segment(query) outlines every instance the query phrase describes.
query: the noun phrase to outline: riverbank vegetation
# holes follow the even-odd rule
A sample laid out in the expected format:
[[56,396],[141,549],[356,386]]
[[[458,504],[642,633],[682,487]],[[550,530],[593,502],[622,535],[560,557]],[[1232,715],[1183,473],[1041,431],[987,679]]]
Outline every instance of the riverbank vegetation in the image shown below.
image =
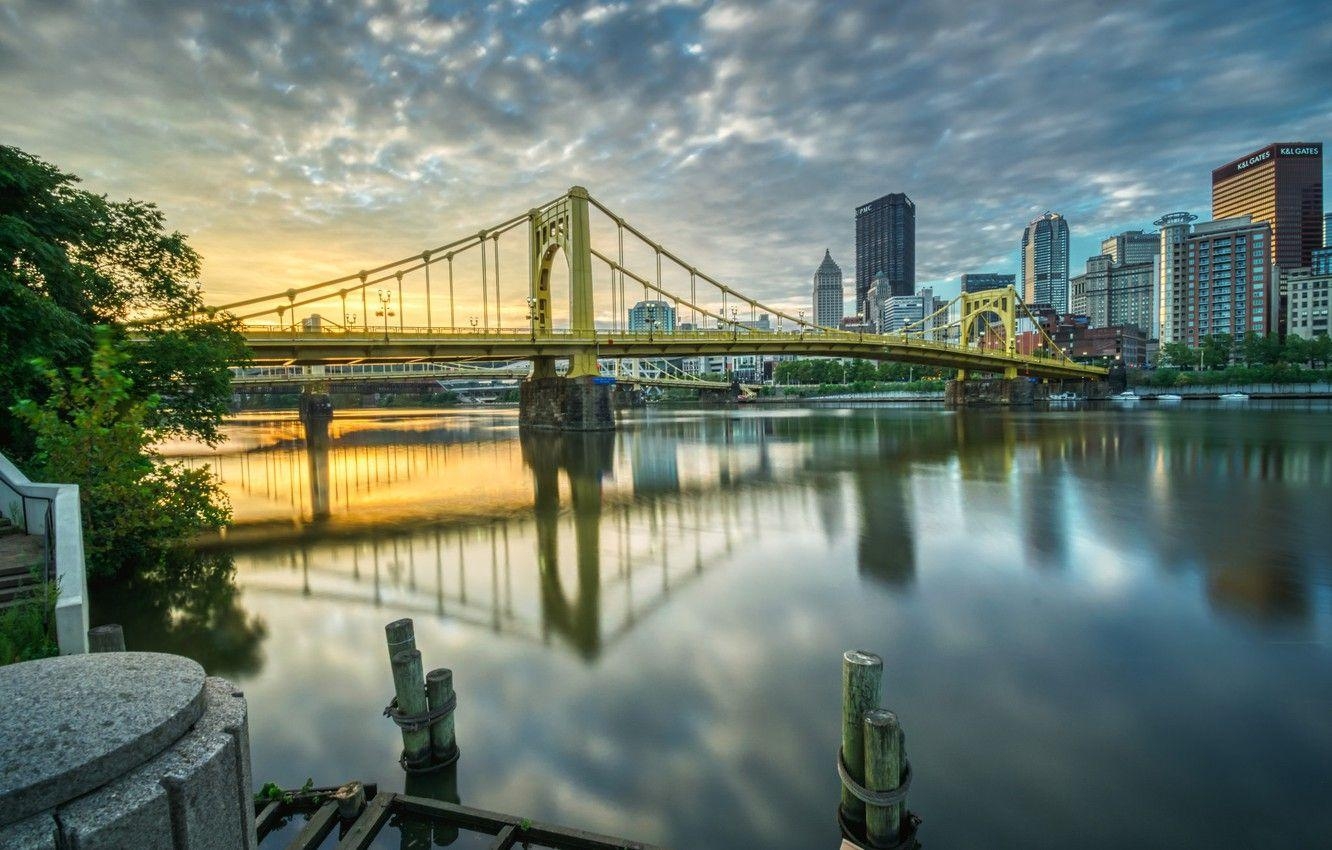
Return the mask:
[[779,385],[832,385],[841,386],[858,384],[865,385],[884,383],[908,382],[918,379],[925,381],[942,381],[944,376],[941,370],[892,362],[874,362],[858,359],[846,361],[830,358],[803,358],[777,363],[774,373],[774,384]]
[[206,469],[188,470],[166,462],[152,450],[153,443],[173,436],[216,445],[231,396],[229,366],[245,362],[245,343],[231,317],[206,312],[201,298],[200,259],[181,233],[167,230],[164,213],[153,204],[135,200],[116,201],[80,188],[76,177],[14,147],[0,146],[0,363],[0,448],[33,479],[79,484],[89,575],[106,577],[167,568],[168,559],[195,533],[218,526],[228,518],[227,503]]
[[58,595],[56,582],[46,582],[39,585],[8,607],[0,610],[0,666],[57,655],[58,648],[54,635],[54,610]]
[[1162,387],[1263,383],[1312,383],[1332,380],[1332,337],[1322,336],[1310,340],[1289,334],[1283,342],[1276,334],[1249,333],[1238,340],[1228,333],[1205,336],[1198,347],[1190,347],[1182,343],[1168,343],[1162,347],[1157,368],[1149,370],[1130,370],[1130,381],[1136,385]]

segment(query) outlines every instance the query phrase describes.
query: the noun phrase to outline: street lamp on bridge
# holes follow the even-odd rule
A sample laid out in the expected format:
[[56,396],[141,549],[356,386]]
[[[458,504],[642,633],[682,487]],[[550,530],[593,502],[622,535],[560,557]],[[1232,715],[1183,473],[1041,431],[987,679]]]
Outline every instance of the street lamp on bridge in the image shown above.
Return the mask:
[[380,310],[376,311],[376,315],[383,317],[384,325],[384,340],[387,344],[389,340],[388,323],[388,318],[397,314],[391,309],[392,293],[382,289],[378,291],[378,295],[381,306]]

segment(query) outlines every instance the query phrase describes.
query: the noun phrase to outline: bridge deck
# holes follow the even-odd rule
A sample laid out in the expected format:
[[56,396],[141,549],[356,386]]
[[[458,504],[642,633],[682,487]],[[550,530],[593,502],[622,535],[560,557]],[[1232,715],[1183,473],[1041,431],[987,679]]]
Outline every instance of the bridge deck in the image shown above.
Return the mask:
[[637,332],[556,332],[537,335],[527,330],[450,330],[418,328],[392,329],[388,332],[360,331],[305,331],[271,327],[247,327],[244,332],[256,362],[294,365],[482,359],[526,360],[536,357],[565,358],[591,350],[599,358],[662,358],[702,356],[797,355],[888,360],[942,368],[995,373],[1014,367],[1019,375],[1058,379],[1094,379],[1106,376],[1104,368],[980,348],[970,348],[896,335],[859,334],[833,331],[823,333],[719,331],[678,331],[670,334]]

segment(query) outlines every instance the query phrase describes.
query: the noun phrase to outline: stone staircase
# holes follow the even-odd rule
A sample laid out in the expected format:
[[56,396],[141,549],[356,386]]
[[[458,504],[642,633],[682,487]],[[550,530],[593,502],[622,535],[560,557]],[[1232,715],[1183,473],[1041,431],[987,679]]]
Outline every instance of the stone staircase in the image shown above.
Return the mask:
[[0,517],[0,609],[12,606],[20,599],[26,596],[29,590],[41,586],[40,572],[45,568],[44,539],[40,536],[28,535],[6,518]]

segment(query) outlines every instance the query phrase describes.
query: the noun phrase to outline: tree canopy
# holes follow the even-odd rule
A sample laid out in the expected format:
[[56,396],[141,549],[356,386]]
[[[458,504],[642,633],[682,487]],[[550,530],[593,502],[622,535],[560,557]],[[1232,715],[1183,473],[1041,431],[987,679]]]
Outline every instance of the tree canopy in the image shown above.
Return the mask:
[[[155,395],[161,399],[149,408],[146,425],[160,433],[217,442],[219,423],[231,396],[228,366],[245,360],[244,342],[228,317],[204,315],[199,279],[200,259],[180,232],[168,231],[163,213],[153,204],[134,200],[118,201],[79,188],[77,178],[15,147],[0,146],[0,363],[0,410],[7,411],[22,399],[41,398],[49,391],[44,368],[90,367],[96,326],[112,328],[113,343],[122,343],[132,334],[140,339],[122,368],[130,379],[128,397],[142,402]],[[21,456],[33,450],[32,435],[10,416],[0,417],[0,443]]]

